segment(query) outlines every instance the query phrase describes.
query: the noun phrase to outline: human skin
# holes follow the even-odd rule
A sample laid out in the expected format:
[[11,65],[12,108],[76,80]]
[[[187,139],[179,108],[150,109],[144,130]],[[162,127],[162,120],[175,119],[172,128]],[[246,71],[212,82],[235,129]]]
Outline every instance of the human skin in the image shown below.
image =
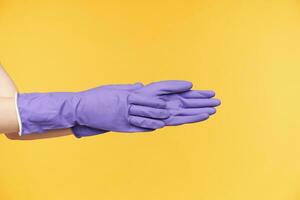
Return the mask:
[[26,140],[43,139],[64,136],[71,135],[72,131],[69,129],[63,129],[47,131],[42,134],[34,133],[29,135],[25,135],[19,136],[18,131],[19,133],[19,128],[16,109],[15,104],[15,94],[19,91],[11,78],[10,78],[8,74],[0,63],[0,114],[1,112],[0,119],[0,133],[4,133],[7,138],[15,140]]

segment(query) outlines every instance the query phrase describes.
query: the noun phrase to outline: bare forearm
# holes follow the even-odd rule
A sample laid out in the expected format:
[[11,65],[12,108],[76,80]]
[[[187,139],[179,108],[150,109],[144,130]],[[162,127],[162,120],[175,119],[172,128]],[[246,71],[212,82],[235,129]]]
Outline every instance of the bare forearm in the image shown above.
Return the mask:
[[19,130],[17,115],[16,110],[14,97],[0,97],[0,114],[1,112],[0,119],[0,132],[9,134],[12,133],[17,133]]
[[15,93],[17,92],[17,88],[13,81],[6,72],[4,68],[3,68],[1,64],[0,65],[0,97],[14,97]]

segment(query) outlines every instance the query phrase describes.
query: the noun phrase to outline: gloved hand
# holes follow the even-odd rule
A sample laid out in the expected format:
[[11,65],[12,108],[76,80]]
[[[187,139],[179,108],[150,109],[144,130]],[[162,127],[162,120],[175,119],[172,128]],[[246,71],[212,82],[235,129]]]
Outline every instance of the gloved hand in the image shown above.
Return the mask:
[[[166,88],[172,88],[176,85],[179,89],[178,85],[182,84],[182,88],[189,82],[171,81],[162,81],[158,82],[152,83],[144,87],[138,89],[129,97],[129,101],[132,105],[129,110],[129,114],[138,116],[143,114],[143,107],[139,105],[135,105],[133,101],[131,103],[131,98],[134,99],[136,95],[144,95],[150,97],[155,96],[165,101],[166,103],[166,109],[169,111],[170,115],[168,118],[161,120],[168,126],[173,126],[182,124],[199,122],[207,119],[208,117],[216,112],[216,109],[213,107],[220,105],[220,100],[211,98],[216,94],[212,91],[206,90],[185,90],[187,91],[179,90],[173,90],[171,91]],[[76,137],[88,136],[100,134],[106,132],[103,130],[97,129],[86,126],[75,126],[71,128]],[[165,90],[159,90],[156,88],[165,88]],[[139,121],[134,125],[139,126]]]
[[[182,124],[198,122],[207,119],[210,115],[215,113],[216,111],[215,107],[221,104],[220,99],[212,98],[216,95],[213,91],[207,90],[186,90],[188,91],[176,92],[172,92],[164,91],[157,95],[160,99],[164,100],[167,104],[166,108],[170,113],[170,117],[163,120],[166,126],[182,125]],[[155,82],[137,90],[135,94],[143,94],[145,95],[150,94],[151,97],[155,92],[155,88],[159,86],[160,82]],[[171,81],[167,81],[164,83],[172,85],[174,83]]]
[[[191,83],[183,81],[176,81],[171,85],[159,85],[153,90],[147,92],[148,96],[141,94],[135,94],[136,90],[143,87],[141,83],[130,85],[114,85],[102,86],[80,92],[63,92],[41,93],[33,93],[17,94],[17,106],[20,122],[20,134],[40,133],[48,130],[66,128],[80,125],[102,130],[103,131],[134,132],[140,132],[151,131],[166,125],[162,119],[169,118],[169,113],[165,108],[167,103],[157,97],[156,94],[164,93],[176,93],[186,91],[191,88]],[[138,105],[141,107],[135,107],[132,112],[140,112],[139,116],[129,114],[129,108],[131,104]]]

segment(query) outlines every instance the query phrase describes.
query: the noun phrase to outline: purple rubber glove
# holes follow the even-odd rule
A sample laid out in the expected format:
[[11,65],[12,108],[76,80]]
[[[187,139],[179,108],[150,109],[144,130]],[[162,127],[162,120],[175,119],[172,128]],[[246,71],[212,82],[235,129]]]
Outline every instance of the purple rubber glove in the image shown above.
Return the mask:
[[[100,129],[104,131],[131,132],[140,132],[151,131],[165,126],[163,119],[167,119],[170,114],[165,108],[166,102],[158,98],[156,94],[181,92],[189,90],[191,86],[190,82],[181,81],[177,81],[178,84],[169,85],[163,84],[156,87],[151,91],[147,92],[147,97],[143,94],[135,94],[136,91],[144,86],[140,83],[129,85],[110,85],[97,87],[92,89],[80,92],[63,92],[41,93],[26,93],[17,95],[17,105],[20,122],[20,134],[40,133],[49,130],[73,127],[78,125],[85,126],[96,129]],[[133,112],[141,112],[139,116],[129,114],[129,109],[131,104],[142,106],[144,108],[133,109]]]
[[[189,82],[175,81],[162,81],[158,82],[152,83],[142,88],[136,90],[136,92],[129,97],[129,101],[137,95],[144,95],[150,97],[154,96],[158,97],[163,100],[167,103],[166,109],[170,112],[170,117],[161,120],[168,126],[182,125],[182,124],[199,122],[208,119],[208,117],[216,112],[216,109],[213,107],[220,105],[220,100],[211,98],[216,94],[212,91],[206,90],[185,90],[187,91],[179,90],[169,90],[166,88],[173,88],[181,84],[185,85]],[[96,129],[86,126],[76,126],[71,128],[72,129],[76,137],[88,136],[100,134],[106,131]],[[130,114],[138,116],[142,116],[143,112],[143,106],[139,105],[135,105],[132,101],[132,105],[129,110]],[[162,87],[166,90],[156,90]],[[139,124],[137,123],[134,125],[139,126]]]

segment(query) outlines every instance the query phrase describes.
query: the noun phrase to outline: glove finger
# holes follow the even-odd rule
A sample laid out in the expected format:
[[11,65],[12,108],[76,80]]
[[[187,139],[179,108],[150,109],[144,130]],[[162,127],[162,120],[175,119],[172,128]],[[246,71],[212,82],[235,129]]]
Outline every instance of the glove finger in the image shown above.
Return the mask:
[[144,85],[142,83],[138,82],[137,83],[131,84],[116,84],[106,85],[102,86],[102,88],[113,89],[128,90],[134,90],[142,88]]
[[189,123],[193,123],[203,121],[209,118],[209,114],[205,113],[202,113],[202,114],[190,116],[172,116],[165,120],[164,121],[167,126],[175,126]]
[[143,95],[135,94],[133,93],[128,96],[128,103],[138,105],[147,106],[157,108],[165,108],[166,106],[166,102],[160,99]]
[[152,96],[160,95],[165,94],[169,94],[183,92],[187,91],[192,88],[192,83],[187,81],[177,80],[166,80],[168,81],[163,81],[155,82],[151,83],[140,89],[136,92]]
[[190,108],[209,107],[213,107],[217,106],[221,104],[220,100],[215,98],[213,99],[186,99],[182,98],[181,101],[183,105],[183,107]]
[[170,113],[165,109],[161,109],[149,107],[137,105],[131,105],[129,109],[129,114],[132,115],[144,117],[154,118],[159,119],[165,119],[169,117],[170,115]]
[[206,113],[210,115],[214,114],[216,113],[216,109],[213,107],[206,107],[204,108],[194,108],[180,109],[170,110],[171,115],[174,116],[186,116],[197,115],[201,114]]
[[215,92],[210,90],[191,90],[178,94],[179,95],[184,98],[211,98],[215,96]]
[[159,120],[152,119],[143,117],[135,116],[129,116],[129,118],[128,119],[131,124],[135,126],[150,129],[156,129],[161,128],[165,126],[165,123],[163,121]]

